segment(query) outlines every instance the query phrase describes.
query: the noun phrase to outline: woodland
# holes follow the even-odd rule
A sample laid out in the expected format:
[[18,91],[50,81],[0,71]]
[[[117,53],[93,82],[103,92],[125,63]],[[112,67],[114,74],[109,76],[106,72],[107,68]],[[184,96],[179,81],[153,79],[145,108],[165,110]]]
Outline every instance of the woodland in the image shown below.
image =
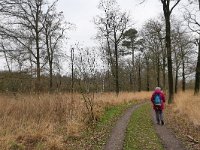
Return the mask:
[[[53,92],[57,91],[64,92],[79,92],[83,93],[100,92],[108,92],[113,91],[117,94],[121,91],[151,91],[156,85],[169,92],[169,102],[172,102],[174,93],[180,90],[193,89],[195,94],[199,93],[200,61],[200,35],[199,1],[175,0],[161,0],[163,8],[163,14],[154,19],[147,20],[139,31],[137,30],[131,22],[130,17],[127,12],[122,11],[115,0],[101,0],[98,5],[101,14],[94,16],[93,21],[96,28],[96,40],[99,44],[94,47],[83,47],[79,42],[70,47],[69,53],[66,53],[67,33],[72,32],[73,23],[67,22],[64,17],[63,12],[59,12],[56,8],[57,0],[52,3],[44,0],[0,0],[0,15],[1,19],[0,26],[0,47],[1,59],[5,60],[4,70],[0,72],[0,90],[3,92],[20,92],[24,93],[45,92]],[[184,5],[183,13],[177,15],[172,12],[180,5]],[[61,73],[64,63],[62,62],[67,62],[68,72],[63,75]],[[142,0],[141,4],[146,2]]]
[[[162,7],[161,14],[148,20],[139,28],[135,26],[129,12],[123,11],[116,0],[99,0],[98,6],[99,14],[91,17],[96,30],[94,41],[95,46],[88,45],[84,46],[79,42],[69,45],[70,32],[74,32],[76,24],[68,21],[63,12],[58,10],[57,5],[60,0],[0,0],[0,97],[0,149],[15,150],[33,149],[37,150],[48,149],[56,150],[77,149],[102,149],[111,133],[111,129],[115,124],[117,119],[128,109],[133,106],[134,117],[126,118],[128,126],[122,125],[118,129],[124,128],[122,133],[126,133],[124,141],[124,149],[164,149],[163,144],[156,132],[151,113],[152,108],[149,102],[153,91],[156,87],[161,87],[166,97],[166,108],[164,112],[165,125],[159,129],[169,128],[189,150],[199,150],[200,144],[200,136],[199,132],[200,118],[199,108],[200,104],[199,94],[200,74],[200,0],[157,0]],[[137,0],[140,6],[144,4],[149,0]]]

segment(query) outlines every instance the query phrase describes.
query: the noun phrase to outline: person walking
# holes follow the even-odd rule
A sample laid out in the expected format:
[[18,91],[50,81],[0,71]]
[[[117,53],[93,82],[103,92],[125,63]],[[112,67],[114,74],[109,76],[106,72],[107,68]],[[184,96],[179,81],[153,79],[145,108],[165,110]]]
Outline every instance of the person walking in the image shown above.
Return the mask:
[[158,125],[159,124],[164,125],[163,112],[164,107],[165,99],[164,93],[162,92],[160,87],[156,87],[151,97],[151,101],[153,105],[153,109],[155,110],[156,120]]

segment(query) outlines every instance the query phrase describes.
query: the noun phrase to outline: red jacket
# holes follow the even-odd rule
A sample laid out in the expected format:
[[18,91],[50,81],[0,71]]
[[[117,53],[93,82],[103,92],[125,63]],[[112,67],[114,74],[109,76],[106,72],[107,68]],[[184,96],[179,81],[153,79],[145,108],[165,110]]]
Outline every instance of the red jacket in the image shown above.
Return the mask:
[[155,111],[156,107],[156,105],[155,107],[153,100],[154,102],[154,97],[156,94],[160,94],[162,101],[160,108],[163,110],[164,109],[165,97],[163,92],[159,90],[155,90],[157,91],[154,91],[153,95],[152,93],[151,101],[153,105],[153,108]]

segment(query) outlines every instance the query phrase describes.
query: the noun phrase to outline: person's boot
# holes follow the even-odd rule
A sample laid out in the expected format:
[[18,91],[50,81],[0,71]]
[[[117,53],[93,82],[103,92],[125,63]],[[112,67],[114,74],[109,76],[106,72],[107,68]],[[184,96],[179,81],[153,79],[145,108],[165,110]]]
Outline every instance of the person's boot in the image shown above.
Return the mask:
[[164,125],[164,121],[162,119],[161,121],[161,125]]

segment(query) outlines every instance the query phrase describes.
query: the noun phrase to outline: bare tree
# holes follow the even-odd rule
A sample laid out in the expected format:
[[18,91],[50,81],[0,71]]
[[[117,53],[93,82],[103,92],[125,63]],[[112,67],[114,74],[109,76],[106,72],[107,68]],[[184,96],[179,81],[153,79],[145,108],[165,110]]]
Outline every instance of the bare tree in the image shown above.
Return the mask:
[[161,0],[162,5],[163,7],[163,11],[165,19],[166,38],[166,45],[167,53],[168,75],[168,80],[169,96],[168,103],[172,103],[174,95],[174,89],[173,78],[172,65],[171,42],[171,24],[170,19],[172,12],[177,5],[178,5],[181,0],[174,0],[174,5],[173,3],[171,7],[172,0]]
[[190,11],[186,9],[186,11],[184,17],[188,24],[188,26],[192,32],[198,35],[198,37],[195,42],[196,42],[198,48],[197,53],[198,51],[197,62],[196,67],[195,82],[194,93],[195,95],[199,93],[200,79],[200,68],[199,70],[200,66],[200,20],[199,15],[200,11],[197,11],[195,8],[195,6],[192,11]]
[[[148,49],[150,57],[151,58],[153,63],[154,63],[153,67],[155,68],[156,74],[155,78],[157,83],[157,86],[162,86],[164,89],[165,85],[165,72],[166,60],[166,54],[163,42],[163,33],[162,24],[158,21],[153,20],[149,20],[149,21],[145,23],[144,27],[141,32],[141,35],[143,39],[142,46],[143,44],[143,49]],[[162,82],[161,84],[161,75],[163,79]],[[161,72],[161,68],[162,70],[162,75]],[[162,69],[161,67],[162,65]]]
[[198,55],[196,68],[195,81],[195,86],[194,93],[196,96],[199,92],[200,80],[200,37],[197,42],[198,44]]
[[[42,26],[44,20],[42,16],[43,10],[42,10],[45,4],[46,4],[44,0],[18,0],[14,1],[12,0],[8,0],[6,1],[1,1],[3,8],[1,11],[3,15],[7,18],[4,23],[4,26],[1,26],[1,33],[5,34],[4,35],[4,36],[9,37],[13,39],[22,45],[27,48],[28,52],[32,54],[35,59],[37,74],[37,76],[36,89],[40,90],[40,81],[41,63],[40,58],[41,60],[41,51],[42,53],[41,44],[41,36],[43,27]],[[35,51],[31,49],[27,46],[27,40],[33,40],[34,42],[34,47]]]
[[[102,36],[101,37],[106,39],[107,45],[107,53],[110,58],[111,65],[111,69],[115,79],[115,84],[116,88],[115,90],[118,95],[119,91],[119,63],[119,45],[122,40],[123,36],[124,33],[127,28],[129,22],[129,18],[126,13],[127,12],[121,12],[120,13],[119,8],[115,0],[101,0],[99,4],[99,9],[103,11],[103,15],[95,17],[95,23],[97,26],[98,30]],[[112,66],[114,66],[114,70],[113,71]]]
[[44,16],[45,18],[43,26],[44,30],[45,42],[47,53],[47,58],[49,66],[49,77],[50,77],[49,81],[49,85],[50,89],[52,89],[53,83],[53,78],[52,80],[53,74],[53,65],[55,62],[56,56],[58,56],[60,52],[61,43],[62,41],[65,37],[65,32],[68,27],[67,28],[67,23],[64,22],[64,17],[62,13],[62,12],[57,13],[55,8],[56,4],[57,1],[55,1],[48,9]]
[[74,91],[74,49],[72,46],[71,51],[71,58],[70,56],[71,60],[71,84],[72,94]]
[[94,99],[95,101],[94,93],[99,89],[95,88],[97,87],[97,76],[96,78],[97,72],[97,56],[96,49],[92,48],[93,49],[88,48],[84,48],[77,44],[75,48],[77,53],[74,57],[74,62],[78,71],[78,73],[77,75],[79,79],[80,92],[81,92],[84,102],[85,105],[89,115],[89,117],[87,121],[90,123],[94,123],[96,120],[96,118],[94,112],[95,104]]
[[[194,59],[193,55],[195,54],[194,49],[193,42],[193,38],[187,33],[188,31],[185,27],[184,29],[183,23],[179,21],[174,21],[173,19],[172,34],[172,49],[174,54],[175,54],[174,58],[176,66],[175,68],[176,72],[175,91],[176,93],[177,91],[178,84],[177,86],[178,81],[178,77],[181,76],[182,78],[182,91],[185,91],[186,87],[186,77],[191,74],[191,71],[188,71],[187,66],[189,66],[189,63],[187,62],[191,62],[192,63]],[[179,69],[181,74],[182,75],[178,75]]]
[[0,24],[0,33],[1,37],[8,40],[13,47],[12,58],[18,62],[19,66],[26,64],[25,61],[29,62],[31,66],[31,73],[36,66],[36,79],[35,86],[37,91],[40,91],[41,87],[40,78],[42,72],[47,68],[45,64],[49,64],[50,84],[50,88],[52,87],[53,65],[58,67],[58,60],[61,55],[59,53],[62,43],[61,41],[64,39],[64,31],[68,28],[67,23],[64,22],[64,18],[62,12],[56,12],[56,4],[58,0],[55,0],[52,4],[48,4],[46,0],[11,0],[3,1],[5,0],[0,0],[1,4],[1,17],[6,18]]

